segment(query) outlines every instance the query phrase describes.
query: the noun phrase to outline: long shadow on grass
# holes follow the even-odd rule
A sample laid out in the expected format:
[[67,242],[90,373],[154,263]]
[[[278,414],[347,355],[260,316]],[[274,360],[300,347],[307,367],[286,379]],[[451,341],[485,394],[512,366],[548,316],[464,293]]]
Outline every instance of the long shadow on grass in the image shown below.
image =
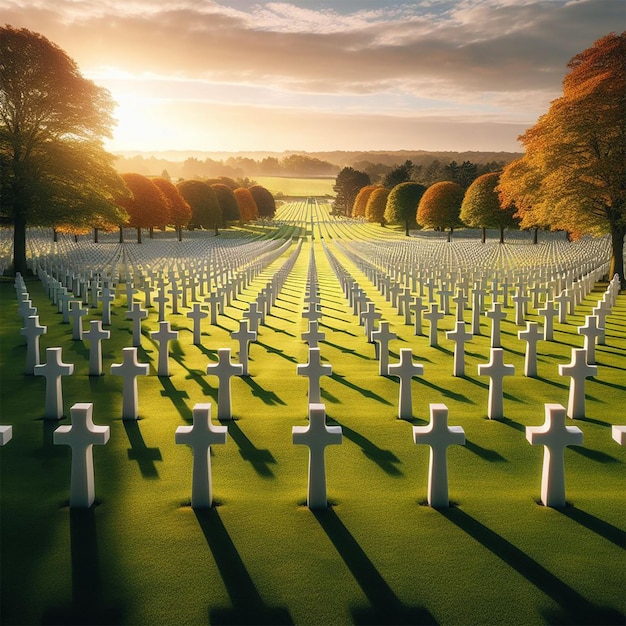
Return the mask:
[[322,340],[319,342],[328,345],[337,349],[345,354],[350,354],[366,360],[371,360],[369,356],[364,355],[357,351],[353,349],[346,348],[337,344],[331,342],[327,340]]
[[466,439],[465,443],[465,447],[470,451],[476,454],[485,460],[491,462],[508,462],[507,459],[497,452],[497,451],[485,448],[476,443]]
[[617,546],[623,550],[626,550],[626,532],[615,526],[588,513],[580,509],[573,506],[568,506],[564,508],[554,509],[567,517],[589,529]]
[[272,354],[276,354],[281,357],[293,363],[297,363],[297,359],[284,353],[284,350],[275,348],[267,344],[261,342],[257,340],[255,343],[260,346],[264,348],[268,353]]
[[383,471],[392,476],[402,476],[403,472],[394,465],[401,463],[400,459],[390,450],[386,450],[379,447],[364,436],[336,420],[332,420],[341,426],[343,434],[351,441],[360,447],[365,456],[376,463]]
[[274,474],[268,464],[276,464],[276,460],[268,449],[258,449],[240,428],[235,420],[228,420],[228,432],[239,448],[240,454],[243,460],[250,462],[256,473],[265,478],[274,478]]
[[416,625],[425,624],[436,624],[435,620],[428,610],[422,607],[412,607],[404,605],[378,571],[372,562],[332,508],[312,510],[314,515],[359,585],[367,598],[371,606],[367,608],[361,607],[355,607],[351,609],[353,619],[355,624],[412,624]]
[[464,395],[456,392],[451,391],[451,390],[440,386],[421,377],[417,377],[413,380],[415,380],[420,384],[424,385],[433,389],[437,391],[446,397],[450,398],[456,401],[472,404],[476,404],[471,399]]
[[571,446],[571,450],[587,458],[596,462],[603,463],[620,463],[620,460],[616,458],[601,451],[581,446]]
[[42,624],[97,624],[110,625],[122,623],[122,610],[105,605],[103,601],[103,586],[99,560],[95,513],[95,508],[86,509],[73,509],[69,510],[72,578],[72,605],[49,608],[42,617]]
[[147,447],[140,430],[138,421],[134,420],[123,420],[124,427],[131,446],[127,451],[129,460],[137,462],[141,473],[144,478],[153,479],[160,478],[154,461],[162,461],[162,456],[159,448],[149,448]]
[[614,610],[599,607],[593,604],[524,552],[495,532],[457,507],[438,510],[441,514],[506,563],[560,606],[559,614],[547,617],[548,623],[571,624],[624,624],[624,617]]
[[241,376],[240,378],[249,386],[251,387],[253,396],[258,397],[266,404],[271,406],[274,405],[285,405],[285,403],[275,392],[266,390],[257,383],[254,379],[249,376]]
[[216,509],[211,508],[194,511],[199,524],[219,570],[232,604],[232,608],[208,608],[209,624],[294,624],[289,611],[282,607],[268,607],[259,593]]
[[188,422],[192,422],[192,412],[185,402],[185,399],[189,398],[187,391],[177,389],[173,384],[169,377],[163,376],[158,376],[159,380],[163,388],[161,395],[170,399],[172,403],[184,420]]
[[345,376],[336,373],[332,373],[330,377],[331,379],[352,389],[359,392],[359,393],[368,398],[370,398],[387,405],[392,405],[389,401],[375,393],[370,390],[366,389],[346,380],[345,381]]

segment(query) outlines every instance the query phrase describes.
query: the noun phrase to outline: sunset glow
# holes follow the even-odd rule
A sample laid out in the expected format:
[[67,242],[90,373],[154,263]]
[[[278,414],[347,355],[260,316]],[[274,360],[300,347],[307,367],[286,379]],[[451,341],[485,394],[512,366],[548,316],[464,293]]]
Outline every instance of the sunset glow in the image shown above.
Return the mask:
[[624,6],[622,0],[539,1],[484,0],[403,2],[389,3],[383,0],[253,2],[245,0],[161,2],[157,0],[70,1],[0,0],[0,10],[6,23],[40,32],[75,59],[84,75],[110,91],[118,106],[115,114],[119,122],[107,147],[112,150],[207,150],[211,151],[428,149],[433,150],[520,150],[517,138],[559,94],[569,58],[624,22]]

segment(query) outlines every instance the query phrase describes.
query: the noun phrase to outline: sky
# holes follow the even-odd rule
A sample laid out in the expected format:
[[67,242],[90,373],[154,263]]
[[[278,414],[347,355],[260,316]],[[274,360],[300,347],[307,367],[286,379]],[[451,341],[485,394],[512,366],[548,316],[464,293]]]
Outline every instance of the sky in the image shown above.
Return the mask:
[[522,151],[518,136],[548,110],[549,103],[559,96],[569,60],[609,32],[622,32],[626,25],[625,0],[421,0],[414,2],[387,0],[292,0],[284,3],[237,0],[0,0],[1,22],[41,33],[75,60],[84,76],[109,90],[116,103],[117,127],[105,146],[113,152],[181,150],[232,151],[433,150]]

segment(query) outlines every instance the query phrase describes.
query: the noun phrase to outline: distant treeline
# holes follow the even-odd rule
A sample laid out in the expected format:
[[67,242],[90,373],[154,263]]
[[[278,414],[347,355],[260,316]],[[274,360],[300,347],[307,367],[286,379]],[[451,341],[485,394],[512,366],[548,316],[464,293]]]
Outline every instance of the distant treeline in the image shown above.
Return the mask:
[[139,154],[118,156],[116,166],[119,173],[134,172],[149,176],[160,176],[166,174],[172,179],[214,178],[223,177],[238,178],[260,176],[323,177],[335,177],[343,167],[351,167],[367,173],[373,183],[379,182],[397,166],[410,161],[417,170],[421,170],[423,178],[439,178],[441,171],[452,163],[472,163],[478,166],[479,171],[498,169],[522,155],[518,153],[502,152],[471,152],[385,151],[355,152],[336,151],[315,153],[263,153],[245,154],[197,153],[182,160],[175,160],[168,154],[160,156]]

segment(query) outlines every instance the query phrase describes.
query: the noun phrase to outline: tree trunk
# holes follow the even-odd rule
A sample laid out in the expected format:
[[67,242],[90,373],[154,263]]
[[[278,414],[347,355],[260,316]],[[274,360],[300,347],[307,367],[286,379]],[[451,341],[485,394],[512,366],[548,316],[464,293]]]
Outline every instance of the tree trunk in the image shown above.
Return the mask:
[[152,226],[149,229],[149,238],[152,239],[154,238],[154,230]]
[[27,269],[26,256],[26,225],[25,212],[16,207],[15,211],[14,222],[13,251],[13,270],[15,274],[19,272],[22,276],[26,276]]
[[626,279],[624,269],[624,238],[626,235],[626,226],[611,225],[611,235],[612,251],[608,279],[611,280],[614,275],[618,273],[621,289],[626,289]]
[[53,228],[52,230],[53,236],[53,242],[58,242],[58,233],[56,229],[57,228]]
[[218,225],[216,222],[215,227],[215,236],[218,236],[219,234]]
[[99,241],[99,230],[98,228],[94,228],[94,243],[98,243]]
[[140,244],[142,243],[142,237],[141,228],[139,227],[135,230],[137,230],[137,243]]
[[405,236],[408,237],[410,236],[409,227],[409,221],[407,218],[405,221]]
[[450,229],[447,236],[447,242],[450,243],[452,238],[453,230],[453,228],[450,228]]
[[535,227],[533,230],[533,243],[534,245],[538,244],[538,227]]
[[500,238],[499,243],[502,244],[504,243],[504,233],[505,227],[502,225],[500,225]]
[[177,226],[178,236],[178,241],[181,242],[182,242],[182,225],[178,225],[180,226]]
[[486,240],[486,227],[483,226],[482,228],[481,243],[484,244],[485,244]]
[[119,243],[124,243],[124,239],[123,226],[120,226],[119,229]]
[[77,244],[78,240],[78,234],[75,234],[74,236],[74,240]]

